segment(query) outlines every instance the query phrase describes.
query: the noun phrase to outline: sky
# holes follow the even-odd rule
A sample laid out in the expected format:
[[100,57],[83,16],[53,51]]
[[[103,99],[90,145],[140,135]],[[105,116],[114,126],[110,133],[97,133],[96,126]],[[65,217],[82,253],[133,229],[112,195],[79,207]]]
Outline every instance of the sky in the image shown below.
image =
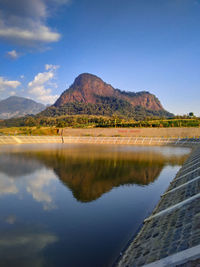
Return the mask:
[[85,72],[95,74],[114,87],[122,90],[135,92],[142,91],[149,91],[158,97],[165,109],[176,114],[185,114],[192,112],[199,116],[200,112],[199,104],[200,96],[200,0],[14,0],[0,0],[0,100],[13,95],[28,97],[44,104],[53,104],[61,93],[69,87],[78,75]]

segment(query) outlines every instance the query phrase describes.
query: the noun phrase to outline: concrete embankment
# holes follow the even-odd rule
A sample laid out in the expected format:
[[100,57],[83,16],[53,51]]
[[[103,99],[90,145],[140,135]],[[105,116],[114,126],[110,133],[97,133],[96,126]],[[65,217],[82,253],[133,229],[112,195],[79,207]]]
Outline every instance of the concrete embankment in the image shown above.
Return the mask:
[[74,136],[0,136],[0,145],[7,144],[25,144],[48,143],[65,143],[72,144],[76,143],[91,144],[111,144],[134,145],[153,145],[151,146],[160,145],[175,145],[194,146],[200,143],[200,138],[168,138],[158,137],[160,138],[152,137],[93,137],[87,136],[89,137],[78,136],[80,137]]
[[177,138],[183,138],[187,137],[190,138],[197,137],[195,138],[200,137],[200,128],[196,127],[182,127],[160,128],[156,128],[150,127],[152,128],[84,128],[78,129],[80,128],[68,128],[60,129],[60,133],[64,135],[65,136],[77,136],[77,137],[81,136],[102,137],[142,137],[140,136],[147,137],[163,137],[168,138],[172,137]]
[[146,219],[142,228],[136,237],[123,254],[116,267],[123,267],[146,266],[150,267],[171,266],[180,266],[184,267],[199,266],[200,262],[200,147],[197,147],[191,154],[174,179],[165,193],[161,197],[160,201],[154,210],[151,216]]

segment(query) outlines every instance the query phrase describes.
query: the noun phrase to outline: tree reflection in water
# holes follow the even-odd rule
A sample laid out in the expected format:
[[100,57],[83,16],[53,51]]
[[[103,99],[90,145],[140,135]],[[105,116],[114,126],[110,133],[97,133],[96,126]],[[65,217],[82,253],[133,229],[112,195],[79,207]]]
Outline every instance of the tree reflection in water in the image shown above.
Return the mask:
[[[137,185],[144,186],[154,182],[158,177],[164,166],[169,165],[173,166],[178,165],[182,165],[188,154],[183,155],[162,152],[163,148],[158,148],[154,149],[134,147],[132,150],[128,147],[123,149],[119,146],[93,146],[87,145],[69,146],[56,146],[56,149],[41,149],[38,147],[31,150],[27,149],[19,151],[15,151],[6,156],[12,161],[12,164],[24,164],[24,167],[21,166],[20,170],[27,171],[30,161],[31,163],[31,167],[29,171],[39,167],[43,164],[54,171],[61,181],[70,189],[77,200],[83,202],[89,202],[97,199],[114,187],[137,184]],[[5,171],[6,168],[4,155],[3,167],[1,168],[1,157],[0,160],[0,169]],[[185,153],[188,153],[187,148]]]

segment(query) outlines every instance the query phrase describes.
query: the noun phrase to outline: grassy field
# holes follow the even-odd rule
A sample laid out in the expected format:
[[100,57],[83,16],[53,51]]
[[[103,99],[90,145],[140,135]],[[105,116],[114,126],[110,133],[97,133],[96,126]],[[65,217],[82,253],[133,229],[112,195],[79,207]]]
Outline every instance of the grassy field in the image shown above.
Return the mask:
[[0,128],[0,136],[1,134],[4,135],[49,135],[47,136],[58,135],[59,133],[59,129],[54,127],[7,127],[3,128]]

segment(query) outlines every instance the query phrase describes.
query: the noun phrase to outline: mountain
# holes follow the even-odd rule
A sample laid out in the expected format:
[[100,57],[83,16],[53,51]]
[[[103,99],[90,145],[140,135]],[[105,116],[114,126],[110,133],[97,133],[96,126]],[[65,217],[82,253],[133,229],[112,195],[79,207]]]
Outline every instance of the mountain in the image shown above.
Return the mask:
[[72,102],[76,102],[96,104],[102,101],[102,98],[114,98],[124,100],[130,102],[134,106],[142,106],[150,109],[157,110],[163,109],[160,103],[154,96],[147,92],[134,93],[130,92],[123,92],[119,90],[114,89],[111,85],[105,83],[98,77],[94,75],[88,74],[80,74],[75,80],[72,86],[62,94],[55,104],[56,107],[62,106],[67,103]]
[[105,83],[103,80],[96,76],[88,73],[83,73],[77,77],[72,85],[66,90],[62,94],[55,103],[54,105],[48,108],[40,114],[46,116],[56,116],[81,114],[111,116],[115,115],[127,117],[131,117],[137,119],[142,119],[148,116],[155,116],[170,117],[174,115],[165,110],[156,96],[146,91],[138,92],[128,92],[122,91],[118,89],[113,88],[110,84]]
[[0,102],[0,119],[7,119],[15,117],[20,117],[29,114],[36,114],[40,112],[46,108],[46,106],[42,104],[36,102],[30,99],[25,98],[16,96],[12,96],[8,98],[1,101]]

